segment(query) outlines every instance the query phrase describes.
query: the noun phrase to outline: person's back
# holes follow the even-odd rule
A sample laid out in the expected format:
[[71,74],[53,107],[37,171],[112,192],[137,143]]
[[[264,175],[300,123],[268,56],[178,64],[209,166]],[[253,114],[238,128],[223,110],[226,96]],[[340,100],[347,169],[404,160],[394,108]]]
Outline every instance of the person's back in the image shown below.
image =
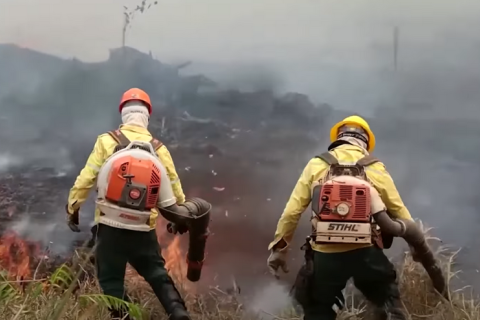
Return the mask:
[[[185,202],[185,196],[170,153],[166,146],[158,140],[152,137],[151,133],[145,128],[136,124],[138,122],[130,122],[120,125],[118,129],[101,135],[98,138],[105,155],[105,159],[109,157],[115,150],[119,144],[125,146],[131,141],[137,141],[152,142],[156,153],[162,163],[165,167],[177,199],[177,203],[181,204]],[[127,103],[125,108],[133,107]],[[128,139],[125,142],[124,138]]]
[[[388,316],[392,319],[405,320],[394,267],[383,252],[379,242],[374,221],[372,217],[376,210],[372,211],[375,207],[388,210],[392,217],[412,220],[410,214],[404,205],[390,176],[381,162],[370,155],[375,146],[375,137],[364,119],[357,116],[350,116],[332,127],[328,151],[310,160],[303,171],[279,220],[274,238],[268,248],[271,252],[267,262],[271,273],[278,278],[280,267],[284,272],[288,272],[286,256],[301,214],[312,204],[312,233],[304,248],[308,248],[309,274],[304,277],[306,283],[304,292],[299,293],[306,320],[322,319],[331,320],[337,318],[334,306],[342,305],[344,300],[342,292],[349,278],[353,277],[355,285],[375,307],[375,313],[379,320]],[[351,228],[344,230],[337,230],[334,225]],[[356,202],[352,200],[359,198],[364,194],[364,201]],[[359,180],[353,184],[346,181],[351,179]],[[357,187],[360,193],[352,193]],[[378,201],[372,201],[374,193]]]
[[[155,230],[159,209],[166,208],[172,210],[185,203],[185,197],[169,152],[161,142],[153,138],[147,128],[152,108],[149,96],[141,90],[135,88],[129,90],[124,94],[119,107],[123,124],[117,129],[98,136],[92,152],[70,191],[67,207],[67,222],[72,231],[79,232],[78,212],[81,206],[86,200],[90,191],[97,181],[97,201],[95,216],[96,226],[93,230],[96,241],[95,260],[99,282],[104,294],[123,299],[127,298],[124,291],[124,276],[127,262],[131,264],[147,281],[164,307],[171,320],[190,320],[183,300],[175,287],[164,266],[165,262],[161,254]],[[158,181],[153,181],[149,178],[137,189],[131,186],[138,186],[139,174],[126,174],[127,168],[115,160],[124,153],[130,161],[129,165],[136,168],[137,172],[147,172],[150,178],[153,171],[159,170]],[[124,172],[113,182],[111,172],[112,168]],[[124,310],[112,310],[112,316],[116,318],[125,316]],[[150,151],[134,150],[134,146],[141,149],[147,147]],[[144,162],[150,162],[150,167],[145,170]],[[115,197],[108,197],[111,188]],[[136,199],[139,205],[134,206]]]

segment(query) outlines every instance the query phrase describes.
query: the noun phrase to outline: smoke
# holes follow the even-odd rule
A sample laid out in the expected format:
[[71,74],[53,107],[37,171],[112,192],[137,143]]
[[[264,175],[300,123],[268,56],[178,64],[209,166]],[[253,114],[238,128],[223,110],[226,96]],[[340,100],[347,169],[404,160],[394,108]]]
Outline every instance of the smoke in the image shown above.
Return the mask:
[[8,154],[0,154],[0,172],[4,172],[8,170],[11,167],[20,164],[18,159],[11,155],[7,153]]
[[[202,73],[216,81],[218,86],[198,96],[172,66],[147,62],[109,59],[108,49],[120,46],[123,7],[117,1],[106,0],[92,8],[85,1],[27,0],[8,2],[1,0],[0,42],[11,42],[57,55],[52,56],[26,50],[0,48],[0,102],[2,150],[0,173],[9,175],[18,165],[28,172],[39,167],[52,169],[48,176],[66,175],[60,184],[64,194],[88,156],[96,136],[117,126],[119,119],[116,108],[120,94],[130,86],[142,86],[150,92],[160,118],[175,109],[197,118],[217,120],[199,128],[167,123],[170,136],[161,138],[171,145],[183,144],[172,153],[187,194],[197,194],[215,202],[216,209],[207,268],[238,276],[240,283],[257,283],[264,275],[267,243],[271,240],[279,216],[301,171],[309,158],[327,148],[329,127],[352,111],[368,117],[378,143],[375,153],[386,165],[412,215],[426,221],[448,243],[465,249],[459,261],[471,283],[480,281],[475,271],[480,262],[474,252],[479,244],[478,163],[480,159],[479,64],[479,4],[475,1],[364,1],[348,3],[337,1],[245,1],[218,3],[207,0],[160,1],[158,8],[137,17],[127,35],[127,44],[171,62],[193,61],[193,65],[181,70],[183,75]],[[316,103],[331,103],[314,125],[305,125],[310,111],[307,98],[296,95],[280,99],[285,91],[302,92]],[[302,219],[292,248],[298,248],[309,228]],[[399,29],[397,70],[394,66],[393,28]],[[299,264],[301,253],[292,253],[292,269]],[[103,63],[85,63],[70,61],[71,57]],[[155,119],[150,126],[158,129],[161,119]],[[227,187],[222,193],[211,189],[215,187]],[[270,114],[273,108],[277,113],[276,119]]]
[[[75,239],[74,235],[66,230],[58,213],[53,221],[49,221],[53,216],[49,214],[50,219],[48,220],[44,218],[43,219],[38,217],[32,219],[32,213],[29,215],[25,215],[19,220],[7,226],[7,229],[13,231],[23,239],[40,244],[42,249],[50,254],[63,256],[71,252],[72,248],[72,243]],[[43,213],[38,213],[41,215],[46,215],[44,211]]]
[[251,298],[251,303],[246,305],[246,311],[259,316],[259,319],[266,320],[271,320],[278,319],[278,316],[285,312],[287,310],[292,308],[292,301],[289,295],[289,288],[277,282],[272,282],[258,287],[256,291]]

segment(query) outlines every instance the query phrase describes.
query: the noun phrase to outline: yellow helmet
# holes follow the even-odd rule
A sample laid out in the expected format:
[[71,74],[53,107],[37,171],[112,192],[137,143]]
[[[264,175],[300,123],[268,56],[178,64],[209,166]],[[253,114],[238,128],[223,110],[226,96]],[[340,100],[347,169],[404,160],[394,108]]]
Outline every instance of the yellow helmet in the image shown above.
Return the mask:
[[376,142],[375,136],[371,130],[369,125],[362,117],[355,115],[346,118],[339,122],[333,126],[330,132],[330,141],[333,142],[338,139],[339,129],[343,126],[349,124],[355,125],[360,127],[367,133],[368,137],[368,151],[371,152],[374,150]]

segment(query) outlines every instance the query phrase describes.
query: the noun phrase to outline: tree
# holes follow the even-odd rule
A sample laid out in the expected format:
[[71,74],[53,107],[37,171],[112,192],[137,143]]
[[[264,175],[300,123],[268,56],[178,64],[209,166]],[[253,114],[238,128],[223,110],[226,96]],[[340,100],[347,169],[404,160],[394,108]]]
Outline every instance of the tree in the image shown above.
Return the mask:
[[147,0],[142,0],[141,4],[136,6],[137,7],[131,10],[126,6],[124,6],[124,21],[122,33],[122,47],[125,47],[126,39],[126,34],[129,27],[131,28],[131,24],[135,15],[138,11],[142,15],[145,11],[158,4],[158,1],[148,2],[147,4]]

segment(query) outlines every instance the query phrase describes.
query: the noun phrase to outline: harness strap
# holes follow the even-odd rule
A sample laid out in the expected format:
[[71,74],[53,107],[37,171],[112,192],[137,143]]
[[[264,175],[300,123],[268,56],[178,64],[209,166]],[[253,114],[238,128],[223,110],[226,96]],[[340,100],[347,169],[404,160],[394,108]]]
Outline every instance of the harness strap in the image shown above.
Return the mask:
[[320,155],[318,155],[314,158],[318,158],[324,161],[329,165],[332,165],[339,164],[338,160],[330,153],[329,152],[325,152]]
[[154,151],[156,151],[163,146],[163,143],[157,139],[156,138],[152,138],[150,141],[150,142],[154,149]]
[[[115,129],[117,130],[107,132],[117,143],[119,145],[123,147],[127,147],[130,143],[130,141],[119,129]],[[163,143],[157,139],[155,138],[151,138],[150,143],[153,147],[154,151],[156,151],[163,146]]]
[[360,166],[365,167],[369,166],[380,161],[379,159],[371,155],[368,155],[358,160],[356,164]]
[[124,147],[128,146],[130,144],[130,140],[118,129],[115,129],[117,130],[107,132],[118,144]]

